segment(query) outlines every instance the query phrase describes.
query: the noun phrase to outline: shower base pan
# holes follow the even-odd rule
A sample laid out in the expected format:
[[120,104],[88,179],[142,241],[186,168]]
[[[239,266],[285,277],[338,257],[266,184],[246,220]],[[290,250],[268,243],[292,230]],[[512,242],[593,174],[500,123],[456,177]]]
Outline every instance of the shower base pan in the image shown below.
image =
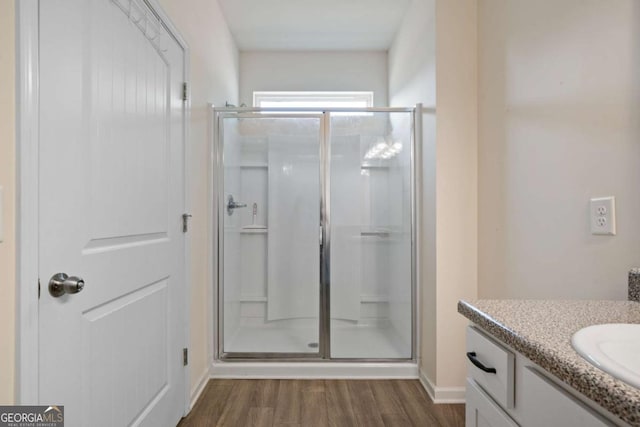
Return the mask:
[[[331,339],[331,358],[338,359],[410,359],[410,345],[401,343],[397,331],[387,322],[375,324],[352,326],[339,326],[333,328]],[[253,353],[312,353],[317,352],[318,333],[316,327],[310,324],[301,327],[293,323],[288,325],[280,323],[284,327],[272,327],[261,324],[245,324],[239,327],[233,338],[229,340],[225,347],[226,352]]]

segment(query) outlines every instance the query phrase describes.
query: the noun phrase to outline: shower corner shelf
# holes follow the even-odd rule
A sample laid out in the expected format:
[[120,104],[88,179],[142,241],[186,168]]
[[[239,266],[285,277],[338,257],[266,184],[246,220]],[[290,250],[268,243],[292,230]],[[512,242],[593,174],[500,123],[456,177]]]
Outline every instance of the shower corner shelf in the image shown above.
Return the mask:
[[240,231],[241,234],[268,234],[268,229],[266,228],[241,228]]
[[246,163],[242,163],[240,164],[240,168],[244,168],[249,169],[253,168],[258,169],[268,169],[268,164],[265,162],[248,162]]
[[362,164],[361,167],[362,170],[385,170],[390,169],[390,166],[388,165],[382,165],[366,164]]

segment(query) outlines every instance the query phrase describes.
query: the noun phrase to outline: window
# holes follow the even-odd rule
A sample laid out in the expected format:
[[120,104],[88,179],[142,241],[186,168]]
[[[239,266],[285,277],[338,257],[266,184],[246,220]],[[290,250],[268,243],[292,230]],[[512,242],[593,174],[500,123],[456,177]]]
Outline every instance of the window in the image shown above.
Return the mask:
[[373,92],[304,92],[292,91],[290,92],[254,92],[253,99],[253,103],[255,107],[266,108],[352,108],[364,108],[373,107]]

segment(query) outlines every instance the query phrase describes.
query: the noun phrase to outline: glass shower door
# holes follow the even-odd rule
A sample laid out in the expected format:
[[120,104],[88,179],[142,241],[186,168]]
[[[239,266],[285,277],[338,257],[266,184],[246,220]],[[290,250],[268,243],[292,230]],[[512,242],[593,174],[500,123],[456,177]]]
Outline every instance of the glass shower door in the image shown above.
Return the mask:
[[411,160],[413,129],[413,111],[395,111],[332,115],[330,127],[330,357],[341,359],[412,359],[413,314],[412,216],[412,171]]
[[321,114],[272,114],[226,113],[218,116],[219,147],[222,157],[223,173],[220,205],[218,210],[221,240],[220,298],[221,355],[229,357],[319,357],[320,303],[319,297],[320,275],[320,153],[323,128]]

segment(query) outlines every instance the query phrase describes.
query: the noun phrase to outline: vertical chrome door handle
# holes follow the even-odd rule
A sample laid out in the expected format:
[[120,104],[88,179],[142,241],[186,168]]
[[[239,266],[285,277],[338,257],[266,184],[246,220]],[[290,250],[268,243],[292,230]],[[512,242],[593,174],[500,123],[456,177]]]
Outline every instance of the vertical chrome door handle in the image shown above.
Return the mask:
[[57,298],[65,294],[74,294],[79,292],[83,290],[85,283],[83,279],[79,277],[75,276],[69,276],[64,273],[57,273],[51,277],[49,284],[49,291],[52,296]]

